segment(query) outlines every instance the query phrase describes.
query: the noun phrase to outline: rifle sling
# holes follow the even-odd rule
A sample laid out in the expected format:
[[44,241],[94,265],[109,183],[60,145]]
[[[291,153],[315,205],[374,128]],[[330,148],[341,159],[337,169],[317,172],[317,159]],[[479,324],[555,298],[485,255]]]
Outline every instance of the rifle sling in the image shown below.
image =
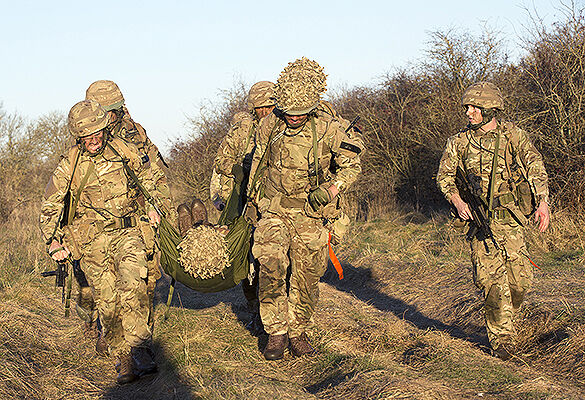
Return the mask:
[[[63,204],[63,207],[61,211],[60,216],[57,220],[52,234],[46,244],[50,244],[54,239],[58,229],[64,216],[65,208],[65,204]],[[73,178],[76,171],[77,165],[81,154],[81,150],[80,149],[77,153],[72,171],[71,177],[68,183],[66,188],[65,193],[68,193],[70,191]]]
[[167,217],[162,211],[156,204],[153,197],[150,194],[143,186],[140,182],[136,174],[128,165],[128,160],[120,155],[120,154],[108,141],[107,145],[117,157],[119,157],[127,174],[130,178],[137,186],[139,190],[144,196],[146,199],[155,209],[162,217]]

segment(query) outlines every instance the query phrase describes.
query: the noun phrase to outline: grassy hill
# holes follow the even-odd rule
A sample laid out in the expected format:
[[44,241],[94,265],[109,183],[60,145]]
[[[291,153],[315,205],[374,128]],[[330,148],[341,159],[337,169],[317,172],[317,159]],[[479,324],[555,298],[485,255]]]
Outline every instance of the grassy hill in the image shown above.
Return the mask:
[[346,272],[341,282],[331,267],[320,283],[321,297],[310,336],[319,353],[314,357],[293,358],[287,353],[283,360],[268,362],[260,355],[267,338],[254,336],[246,326],[250,318],[240,287],[216,294],[201,294],[178,285],[169,319],[163,320],[169,279],[160,279],[157,289],[155,344],[160,373],[127,386],[117,386],[112,362],[95,354],[92,341],[84,337],[77,317],[64,318],[60,292],[54,290],[52,280],[39,278],[39,272],[52,267],[41,245],[34,213],[21,213],[2,226],[0,292],[0,398],[45,399],[484,399],[585,399],[585,293],[583,239],[573,218],[557,214],[550,233],[539,237],[531,227],[530,250],[536,265],[534,286],[519,317],[519,355],[506,363],[489,355],[481,308],[481,297],[472,282],[468,245],[443,217],[425,218],[416,214],[395,214],[383,219],[355,224],[341,247],[335,248]]

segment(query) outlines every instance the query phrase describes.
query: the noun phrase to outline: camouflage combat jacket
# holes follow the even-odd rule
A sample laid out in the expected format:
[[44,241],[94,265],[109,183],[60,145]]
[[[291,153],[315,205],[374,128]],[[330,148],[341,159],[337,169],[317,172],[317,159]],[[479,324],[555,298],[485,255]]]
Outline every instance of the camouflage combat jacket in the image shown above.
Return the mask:
[[115,137],[120,138],[127,142],[134,144],[142,155],[148,156],[148,164],[152,170],[153,178],[159,190],[161,204],[164,208],[167,215],[173,210],[171,196],[167,179],[168,167],[156,145],[149,139],[144,128],[138,123],[131,119],[127,111],[123,117],[121,123],[117,124],[112,130],[111,134]]
[[496,138],[499,133],[500,137],[494,189],[494,208],[507,208],[516,215],[519,211],[516,197],[513,193],[513,185],[520,174],[524,175],[536,200],[536,207],[542,201],[548,202],[549,195],[548,184],[548,179],[541,154],[533,145],[525,132],[509,122],[498,122],[497,128],[487,133],[465,129],[449,138],[440,162],[437,177],[437,185],[449,202],[452,195],[458,192],[455,182],[456,168],[461,166],[470,180],[478,186],[475,190],[480,193],[487,205],[487,197],[489,189]]
[[[100,232],[138,225],[138,219],[144,211],[138,202],[140,193],[135,184],[126,175],[122,161],[122,157],[128,160],[128,165],[136,174],[143,187],[155,197],[160,196],[161,188],[157,187],[153,174],[153,169],[149,167],[147,158],[142,156],[137,147],[118,138],[111,138],[103,152],[92,156],[86,151],[80,151],[75,146],[62,158],[47,185],[41,210],[40,226],[44,237],[49,244],[54,233],[54,239],[61,240],[70,245],[70,249],[90,243]],[[74,205],[77,198],[77,204],[73,206],[74,213],[69,225],[63,228],[59,227],[59,220],[62,215],[68,184],[72,177],[70,191]],[[75,174],[72,169],[79,153]],[[152,207],[148,202],[145,206],[146,211],[150,211]],[[109,146],[113,147],[119,155],[115,154]]]
[[[250,174],[249,194],[261,213],[267,210],[290,209],[303,209],[308,216],[330,218],[332,215],[324,215],[329,210],[319,210],[315,213],[307,204],[308,193],[317,188],[317,184],[329,186],[333,183],[340,193],[344,192],[356,179],[361,170],[359,153],[364,149],[363,142],[346,132],[338,119],[318,108],[301,127],[293,129],[287,127],[284,117],[277,116],[274,112],[261,121],[256,138],[257,141]],[[314,168],[313,132],[311,118],[314,122],[317,144],[318,168]]]
[[250,112],[240,112],[234,115],[230,129],[220,144],[216,158],[215,157],[210,188],[210,197],[213,202],[219,198],[226,200],[232,191],[234,183],[234,178],[232,172],[233,165],[243,165],[245,170],[249,168],[255,146],[255,131],[259,122]]

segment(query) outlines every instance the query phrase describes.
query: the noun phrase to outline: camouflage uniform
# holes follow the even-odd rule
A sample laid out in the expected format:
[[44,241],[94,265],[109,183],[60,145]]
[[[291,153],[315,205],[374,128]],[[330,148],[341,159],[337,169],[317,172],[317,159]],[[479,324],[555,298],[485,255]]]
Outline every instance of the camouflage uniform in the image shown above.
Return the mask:
[[[489,341],[493,349],[497,349],[500,344],[513,341],[515,334],[513,319],[532,283],[533,273],[524,239],[523,228],[526,219],[518,207],[516,196],[512,194],[512,183],[518,162],[522,164],[532,191],[538,204],[542,201],[548,202],[548,191],[547,176],[541,155],[530,141],[526,133],[511,123],[498,121],[496,129],[485,133],[479,130],[466,129],[449,138],[439,166],[437,181],[439,188],[448,200],[458,191],[455,182],[456,169],[459,164],[471,182],[476,182],[485,204],[492,172],[492,166],[496,137],[500,135],[499,149],[496,168],[494,190],[494,210],[490,226],[497,246],[490,240],[480,240],[475,236],[471,241],[474,284],[485,294],[485,316]],[[512,165],[508,165],[511,159],[515,160]]]
[[[123,96],[117,85],[113,81],[101,80],[91,84],[86,93],[86,98],[96,100],[107,111],[115,112],[118,117],[109,127],[111,135],[135,145],[144,161],[144,167],[152,169],[152,178],[158,191],[159,204],[169,219],[176,220],[167,178],[168,167],[156,145],[149,139],[144,128],[132,119],[125,105]],[[150,319],[149,324],[152,331],[154,327],[154,293],[157,280],[162,276],[159,264],[160,252],[155,240],[155,231],[148,221],[143,217],[138,224],[141,233],[146,246],[148,270],[147,288],[149,297]],[[78,304],[86,313],[92,316],[88,322],[93,324],[95,320],[95,314],[90,307],[93,303],[92,294],[80,287]],[[144,214],[146,205],[144,197],[140,195],[137,200]],[[78,313],[84,315],[83,311],[78,309]]]
[[[148,324],[149,306],[146,283],[148,272],[145,244],[138,225],[140,219],[146,218],[140,210],[138,202],[139,192],[126,175],[120,157],[107,146],[100,154],[91,155],[84,150],[80,154],[70,192],[76,195],[80,191],[74,218],[67,230],[57,229],[55,237],[71,248],[79,248],[81,255],[81,266],[93,291],[96,304],[104,331],[104,336],[113,356],[129,353],[131,347],[139,346],[151,338],[151,331]],[[72,175],[72,167],[75,161],[66,155],[60,162],[49,182],[41,210],[41,229],[46,239],[51,237],[61,213],[68,183]],[[155,196],[160,195],[151,168],[147,168],[145,161],[136,147],[117,138],[111,138],[108,143],[122,156],[129,159],[129,166],[135,171],[144,187]]]
[[258,121],[251,112],[238,112],[232,119],[232,123],[230,129],[220,144],[217,155],[214,162],[210,188],[210,197],[213,202],[219,199],[227,200],[233,188],[234,182],[234,177],[232,173],[232,169],[234,165],[243,165],[245,173],[249,171],[253,152],[255,147],[255,130],[257,129]]
[[[315,188],[315,174],[310,174],[313,162],[313,134],[310,121],[293,130],[287,126],[281,115],[272,114],[261,121],[250,177],[254,177],[260,165],[259,177],[251,188],[260,216],[254,235],[253,255],[260,261],[260,277],[259,288],[260,312],[267,334],[274,335],[289,333],[289,337],[297,337],[303,333],[311,322],[318,296],[318,283],[326,268],[328,231],[324,226],[324,219],[333,215],[338,210],[334,202],[314,212],[307,202],[309,191]],[[358,153],[363,146],[349,137],[338,120],[321,110],[317,110],[308,118],[313,118],[318,142],[317,147],[320,182],[333,184],[342,192],[354,181],[361,170]],[[291,265],[290,288],[287,295],[287,268]],[[330,165],[334,162],[338,168],[336,176],[330,174]],[[265,168],[259,164],[266,152]]]

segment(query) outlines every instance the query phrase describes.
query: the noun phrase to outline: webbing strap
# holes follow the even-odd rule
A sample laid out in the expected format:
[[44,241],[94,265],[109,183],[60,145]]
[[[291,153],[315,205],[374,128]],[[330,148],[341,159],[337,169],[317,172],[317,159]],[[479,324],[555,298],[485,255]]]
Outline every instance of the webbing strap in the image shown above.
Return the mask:
[[496,138],[492,163],[491,177],[490,178],[488,193],[488,219],[491,219],[493,215],[494,194],[497,165],[499,150],[499,146],[501,133],[498,131]]
[[318,152],[316,128],[315,124],[314,117],[315,116],[311,115],[310,123],[312,132],[313,145],[314,165],[315,174],[316,180],[316,186],[319,186],[318,167]]
[[248,148],[251,139],[255,130],[255,125],[253,122],[252,124],[249,131],[245,147],[244,148],[244,154]]
[[69,210],[69,214],[67,217],[67,222],[70,223],[74,217],[76,208],[80,199],[81,193],[86,185],[90,175],[94,171],[95,167],[94,162],[91,162],[86,173],[82,179],[79,187],[75,195],[71,206]]
[[[66,188],[65,193],[66,194],[70,191],[72,182],[81,153],[81,149],[77,149],[77,153],[72,171],[71,177],[68,183]],[[58,229],[64,216],[65,207],[65,203],[61,211],[60,217],[57,219],[54,230],[50,238],[46,244],[50,244],[54,239]],[[69,223],[69,221],[66,222]]]

